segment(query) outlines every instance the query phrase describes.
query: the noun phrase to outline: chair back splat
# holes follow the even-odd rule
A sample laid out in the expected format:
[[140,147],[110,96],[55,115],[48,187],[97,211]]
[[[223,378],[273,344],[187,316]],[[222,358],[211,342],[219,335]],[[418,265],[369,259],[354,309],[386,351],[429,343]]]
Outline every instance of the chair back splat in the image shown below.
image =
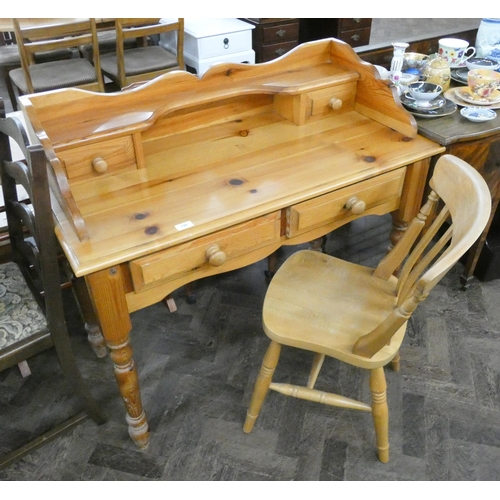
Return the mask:
[[[1,108],[0,119],[0,171],[13,261],[0,264],[0,278],[3,292],[0,297],[3,312],[0,318],[0,371],[9,368],[54,345],[63,372],[70,382],[74,392],[80,396],[85,410],[19,448],[0,458],[0,467],[8,465],[59,434],[73,427],[89,416],[99,424],[106,422],[106,417],[90,393],[78,369],[71,347],[65,319],[61,286],[61,271],[58,259],[47,174],[45,153],[41,145],[30,145],[22,124],[16,117],[5,118]],[[10,140],[15,140],[24,155],[26,161],[12,161]],[[18,200],[16,184],[21,184],[29,195],[31,206]]]
[[[101,66],[103,73],[122,89],[130,85],[145,82],[167,72],[185,69],[183,53],[184,37],[184,18],[178,18],[177,22],[168,24],[160,22],[159,18],[117,18],[115,22],[116,36],[116,52],[103,54],[101,58]],[[175,54],[157,44],[156,36],[175,30],[177,37],[177,50]],[[127,49],[127,42],[133,40],[143,40],[142,46]]]
[[[374,269],[309,250],[299,251],[288,258],[272,279],[263,304],[263,330],[271,340],[256,381],[243,430],[248,433],[252,430],[268,391],[273,390],[285,395],[335,406],[372,412],[379,459],[383,462],[389,461],[388,412],[384,366],[390,363],[394,369],[399,370],[399,349],[404,338],[408,320],[416,308],[481,235],[487,224],[491,209],[491,196],[485,181],[475,169],[454,155],[444,155],[437,161],[430,184],[431,191],[425,204],[394,247]],[[314,389],[322,365],[327,356],[370,371],[371,405],[340,395]],[[283,345],[303,349],[314,353],[309,379],[305,387],[272,381]]]

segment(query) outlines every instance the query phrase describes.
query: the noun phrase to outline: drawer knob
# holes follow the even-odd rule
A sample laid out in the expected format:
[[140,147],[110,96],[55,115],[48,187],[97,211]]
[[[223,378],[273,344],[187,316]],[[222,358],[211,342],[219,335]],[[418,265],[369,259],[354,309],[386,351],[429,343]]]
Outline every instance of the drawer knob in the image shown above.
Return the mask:
[[95,172],[99,173],[103,173],[107,171],[108,166],[106,161],[103,158],[97,157],[96,158],[92,160],[92,166]]
[[330,109],[337,110],[341,108],[343,104],[342,100],[334,97],[329,102]]
[[353,196],[346,202],[345,207],[346,209],[351,211],[353,214],[358,215],[364,212],[366,207],[366,203],[363,201],[358,199],[357,197]]
[[355,34],[350,38],[354,41],[359,41],[360,37],[361,38],[359,34]]
[[283,38],[286,36],[286,31],[287,30],[281,29],[277,31],[276,34],[278,37]]
[[214,244],[207,249],[205,253],[207,259],[210,265],[215,266],[213,267],[218,267],[222,265],[226,262],[226,254],[222,251],[220,249],[218,245]]

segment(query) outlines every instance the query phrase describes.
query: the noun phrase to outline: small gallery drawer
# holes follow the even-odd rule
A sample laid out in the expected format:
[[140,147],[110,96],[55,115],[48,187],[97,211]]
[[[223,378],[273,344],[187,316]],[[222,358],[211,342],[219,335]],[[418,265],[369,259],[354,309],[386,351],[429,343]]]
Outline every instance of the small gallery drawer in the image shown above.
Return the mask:
[[396,170],[338,190],[287,208],[286,234],[289,238],[299,235],[315,228],[327,225],[343,219],[353,219],[359,216],[376,212],[377,207],[392,203],[394,207],[389,207],[389,210],[394,210],[398,207],[403,185],[406,169],[402,168]]
[[262,47],[262,62],[266,62],[280,57],[298,45],[298,41],[291,41],[287,42],[265,46]]
[[199,271],[205,268],[220,267],[222,272],[226,262],[272,243],[279,241],[281,223],[280,212],[276,212],[267,215],[192,241],[170,248],[131,262],[130,267],[134,290],[136,293],[181,277],[195,271]]
[[266,27],[262,29],[262,42],[265,44],[272,44],[279,43],[284,41],[293,40],[297,41],[299,32],[299,25],[298,21],[293,23],[275,25],[277,26]]
[[[333,110],[339,110],[348,111],[354,109],[355,98],[356,94],[356,82],[349,82],[346,83],[308,93],[307,96],[310,101],[310,112],[311,116],[319,115],[327,113]],[[330,103],[333,102],[333,108]]]
[[133,141],[131,136],[126,136],[106,141],[56,152],[58,157],[64,162],[68,179],[73,179],[86,176],[93,174],[95,175],[127,169],[136,169],[136,164],[135,151]]

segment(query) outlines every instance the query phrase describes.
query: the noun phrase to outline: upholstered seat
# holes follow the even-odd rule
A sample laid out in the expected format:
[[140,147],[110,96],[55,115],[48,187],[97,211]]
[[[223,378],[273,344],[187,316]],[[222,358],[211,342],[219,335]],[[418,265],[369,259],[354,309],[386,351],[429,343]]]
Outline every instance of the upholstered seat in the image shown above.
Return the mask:
[[[103,53],[100,61],[103,74],[122,89],[132,84],[148,81],[166,72],[175,70],[184,69],[183,49],[184,31],[184,20],[180,17],[177,22],[168,24],[163,23],[157,18],[117,18],[115,22],[116,34],[116,50],[111,53]],[[170,31],[175,32],[178,40],[177,51],[173,53],[158,45],[148,42],[162,34]],[[146,40],[143,46],[139,46],[135,48],[128,48],[127,44],[138,39]]]
[[[104,85],[99,63],[99,50],[93,51],[93,58],[92,62],[85,58],[79,56],[79,47],[83,44],[89,44],[97,47],[97,31],[94,19],[79,20],[72,22],[42,26],[23,26],[22,20],[13,19],[21,60],[21,68],[12,69],[9,73],[10,79],[20,94],[36,93],[60,88],[75,87],[104,92]],[[45,50],[69,50],[72,55],[71,59],[55,60],[46,61],[36,55]]]
[[[34,65],[30,67],[31,79],[36,92],[41,92],[60,88],[75,87],[79,87],[83,85],[95,83],[96,79],[95,74],[95,70],[91,63],[83,58],[60,61],[55,61]],[[12,81],[20,90],[24,94],[30,93],[22,67],[10,71],[10,77]]]
[[41,309],[35,300],[17,264],[13,262],[0,264],[0,359],[4,349],[22,340],[25,340],[34,334],[40,335],[49,335],[46,318]]
[[[64,275],[57,253],[57,244],[54,230],[45,154],[41,145],[31,146],[26,134],[17,118],[4,118],[3,103],[0,99],[0,164],[1,184],[7,217],[12,261],[0,264],[0,371],[13,367],[51,347],[55,348],[61,371],[70,383],[74,393],[80,397],[83,410],[19,447],[0,456],[0,467],[11,463],[76,425],[89,416],[97,423],[104,423],[106,417],[88,389],[79,371],[72,349],[67,327],[61,288],[61,279]],[[26,160],[12,161],[11,141],[15,141]],[[19,183],[26,190],[31,204],[24,203],[19,200],[17,187]],[[35,429],[37,415],[33,416]]]
[[[178,64],[176,55],[159,46],[151,46],[149,47],[139,47],[126,50],[126,72],[127,76],[131,76],[140,75],[148,72],[155,71],[167,70],[171,68],[178,68]],[[116,72],[117,66],[117,55],[114,53],[101,56],[101,68],[105,75],[109,75]]]

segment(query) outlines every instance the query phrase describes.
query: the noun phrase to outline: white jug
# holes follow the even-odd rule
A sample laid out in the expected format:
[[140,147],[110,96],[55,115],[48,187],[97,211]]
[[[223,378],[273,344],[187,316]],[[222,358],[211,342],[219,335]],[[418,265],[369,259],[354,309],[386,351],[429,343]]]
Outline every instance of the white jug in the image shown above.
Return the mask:
[[476,57],[490,58],[500,62],[500,18],[483,18],[478,29],[476,40]]

